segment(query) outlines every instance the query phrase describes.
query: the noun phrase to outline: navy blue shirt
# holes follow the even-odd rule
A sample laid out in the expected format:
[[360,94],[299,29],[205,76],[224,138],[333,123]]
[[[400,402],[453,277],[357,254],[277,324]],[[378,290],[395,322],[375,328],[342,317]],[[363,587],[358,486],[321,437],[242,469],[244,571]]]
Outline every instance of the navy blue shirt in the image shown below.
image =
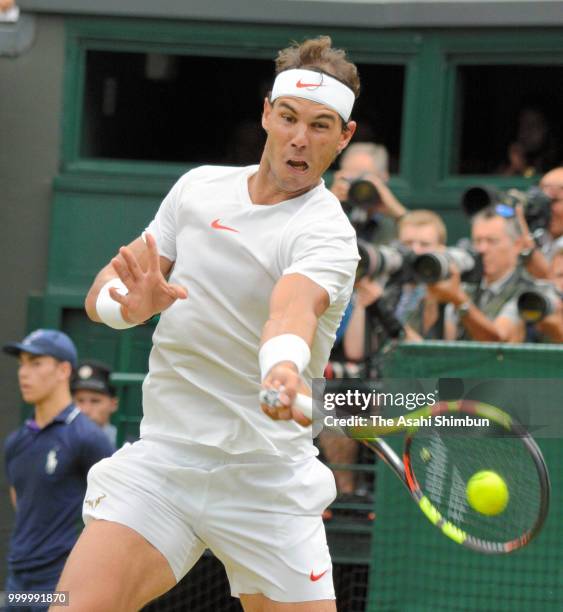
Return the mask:
[[51,423],[40,430],[34,420],[28,420],[21,428],[9,435],[5,444],[5,463],[8,483],[16,489],[17,503],[14,530],[11,537],[8,562],[12,570],[27,570],[47,565],[69,553],[82,530],[81,512],[86,488],[86,477],[90,467],[113,452],[112,446],[101,428],[71,404],[55,417]]

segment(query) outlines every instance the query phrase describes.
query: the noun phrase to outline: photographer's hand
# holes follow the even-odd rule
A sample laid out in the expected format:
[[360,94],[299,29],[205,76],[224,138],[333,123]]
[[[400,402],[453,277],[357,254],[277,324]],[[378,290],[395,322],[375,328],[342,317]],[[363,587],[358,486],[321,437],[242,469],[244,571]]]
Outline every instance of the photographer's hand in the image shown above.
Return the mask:
[[381,213],[395,220],[398,220],[405,215],[408,211],[394,195],[385,182],[378,176],[374,174],[365,175],[366,180],[371,181],[377,189],[381,199],[378,209]]
[[563,342],[563,305],[560,300],[557,310],[543,319],[543,320],[536,324],[536,328],[543,334],[549,337],[551,341],[560,343]]
[[355,286],[356,294],[356,298],[355,305],[359,307],[366,308],[373,303],[383,295],[383,288],[376,282],[366,277],[362,277]]
[[453,303],[456,307],[468,301],[469,297],[462,288],[460,274],[456,267],[452,265],[450,270],[452,275],[447,279],[433,284],[429,284],[427,288],[428,295],[433,298],[439,303]]
[[541,251],[537,246],[528,226],[525,216],[523,205],[519,203],[515,208],[516,217],[522,233],[520,240],[521,244],[520,252],[522,256],[526,270],[533,276],[537,278],[549,278],[549,263]]

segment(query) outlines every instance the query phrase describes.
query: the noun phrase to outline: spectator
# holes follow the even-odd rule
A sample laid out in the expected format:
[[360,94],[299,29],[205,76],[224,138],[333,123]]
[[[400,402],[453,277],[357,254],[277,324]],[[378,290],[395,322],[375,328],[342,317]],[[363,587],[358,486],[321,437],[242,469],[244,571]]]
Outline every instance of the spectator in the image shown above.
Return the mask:
[[362,179],[371,182],[375,187],[379,196],[374,202],[367,205],[361,212],[361,222],[355,224],[358,237],[376,244],[384,244],[390,242],[396,235],[395,222],[406,213],[405,207],[400,203],[387,186],[387,182],[389,178],[388,167],[388,153],[384,146],[371,143],[354,143],[348,147],[341,157],[339,170],[335,173],[331,190],[341,202],[349,204],[349,190],[352,182]]
[[550,128],[549,122],[543,109],[536,105],[526,105],[519,111],[517,132],[515,140],[509,144],[507,153],[508,163],[502,166],[499,170],[502,175],[531,177],[542,173],[559,161],[557,157],[557,146]]
[[116,448],[117,438],[117,429],[110,421],[112,414],[118,409],[118,400],[115,389],[110,383],[111,368],[104,363],[92,360],[87,360],[80,363],[71,384],[74,402],[82,412],[102,428],[113,448]]
[[533,283],[519,266],[519,255],[523,244],[520,226],[515,216],[501,216],[496,208],[485,208],[472,218],[472,239],[474,247],[481,256],[483,265],[483,276],[480,283],[471,285],[462,285],[459,273],[454,269],[449,279],[428,286],[428,291],[441,303],[448,303],[446,310],[445,335],[448,340],[458,339],[495,342],[521,342],[524,338],[524,326],[518,315],[516,301],[517,295]]
[[[54,591],[66,559],[78,537],[83,502],[86,489],[86,475],[92,465],[113,452],[104,434],[71,402],[70,379],[77,360],[76,349],[71,339],[61,331],[41,329],[33,332],[22,341],[5,345],[3,351],[19,358],[18,379],[23,400],[34,406],[34,416],[8,437],[5,446],[5,461],[11,501],[15,510],[15,524],[9,545],[7,592]],[[32,611],[47,610],[48,606],[34,607]],[[32,610],[19,606],[19,610]]]
[[548,228],[546,244],[542,247],[542,251],[547,258],[551,259],[552,255],[563,246],[563,166],[552,169],[541,178],[540,187],[545,194],[552,199],[551,208],[551,218]]
[[538,244],[529,231],[523,210],[520,204],[517,208],[517,215],[523,236],[523,247],[522,252],[527,271],[533,276],[539,278],[547,278],[549,274],[549,263],[554,253],[563,247],[563,165],[552,169],[543,176],[539,185],[541,189],[551,200],[550,221]]

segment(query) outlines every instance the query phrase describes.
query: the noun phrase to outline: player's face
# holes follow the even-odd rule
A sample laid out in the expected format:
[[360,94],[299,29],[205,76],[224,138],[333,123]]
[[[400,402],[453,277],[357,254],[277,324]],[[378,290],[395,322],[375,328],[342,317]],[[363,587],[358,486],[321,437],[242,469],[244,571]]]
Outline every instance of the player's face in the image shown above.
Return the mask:
[[267,133],[267,138],[261,163],[265,164],[270,178],[279,192],[289,197],[295,197],[309,190],[318,184],[320,178],[335,158],[347,145],[355,130],[355,122],[349,122],[347,131],[342,129],[342,121],[337,113],[323,105],[305,99],[290,97],[280,97],[272,105],[267,99],[265,103],[262,124]]
[[66,383],[68,377],[67,370],[61,362],[50,356],[38,356],[22,352],[19,357],[18,379],[21,393],[25,402],[32,404],[39,404],[53,396],[61,384]]
[[92,420],[99,425],[103,426],[109,423],[111,415],[117,409],[117,399],[109,396],[105,394],[94,391],[86,390],[77,390],[73,396],[75,404]]
[[444,250],[444,246],[440,242],[437,228],[430,224],[415,225],[413,224],[403,224],[400,229],[399,234],[399,241],[410,249],[417,255]]
[[472,238],[475,249],[482,255],[484,277],[489,283],[500,279],[516,267],[518,259],[518,255],[521,245],[519,240],[515,240],[506,232],[506,220],[500,216],[488,219],[481,219],[474,222],[472,229]]

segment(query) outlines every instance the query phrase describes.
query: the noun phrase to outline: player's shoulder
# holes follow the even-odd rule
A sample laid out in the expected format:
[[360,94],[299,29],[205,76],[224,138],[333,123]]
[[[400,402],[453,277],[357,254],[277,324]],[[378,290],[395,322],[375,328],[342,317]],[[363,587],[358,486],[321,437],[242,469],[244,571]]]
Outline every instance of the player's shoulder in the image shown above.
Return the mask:
[[323,184],[312,191],[305,205],[299,212],[300,222],[304,225],[311,223],[317,225],[322,224],[332,228],[335,231],[355,236],[355,232],[338,198],[329,190]]
[[203,165],[192,169],[187,172],[180,178],[179,182],[187,184],[202,183],[211,182],[224,179],[235,178],[248,171],[248,167],[209,165]]

